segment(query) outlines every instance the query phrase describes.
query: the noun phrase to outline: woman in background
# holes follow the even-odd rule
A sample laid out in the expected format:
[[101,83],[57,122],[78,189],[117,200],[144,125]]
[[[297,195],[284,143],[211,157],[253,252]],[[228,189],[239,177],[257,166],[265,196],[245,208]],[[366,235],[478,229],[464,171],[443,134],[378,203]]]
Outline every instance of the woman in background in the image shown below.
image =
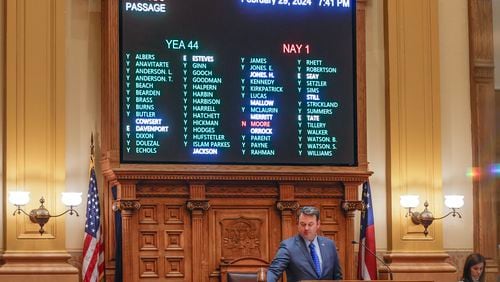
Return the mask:
[[473,253],[468,256],[465,262],[464,267],[462,279],[461,281],[466,282],[484,282],[485,277],[484,273],[485,265],[486,264],[485,259],[482,255],[477,253]]

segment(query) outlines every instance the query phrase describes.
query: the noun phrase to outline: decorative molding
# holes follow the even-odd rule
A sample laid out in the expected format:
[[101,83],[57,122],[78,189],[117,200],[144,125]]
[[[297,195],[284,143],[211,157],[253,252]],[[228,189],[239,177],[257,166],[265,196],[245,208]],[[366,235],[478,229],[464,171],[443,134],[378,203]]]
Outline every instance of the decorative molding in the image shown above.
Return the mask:
[[153,186],[149,185],[137,185],[136,194],[137,197],[151,198],[152,197],[166,197],[185,198],[189,198],[189,190],[188,186],[184,185],[180,186],[169,185],[168,183],[162,183],[162,185],[157,185]]
[[274,186],[254,186],[251,184],[246,184],[243,186],[232,186],[234,187],[214,186],[213,187],[207,186],[206,189],[206,194],[207,198],[228,198],[235,197],[239,198],[243,197],[266,198],[273,198],[277,197],[278,193],[278,188]]
[[319,198],[342,198],[344,195],[343,189],[339,187],[332,186],[328,187],[315,187],[295,186],[294,188],[294,192],[295,198],[312,198],[310,197]]
[[289,210],[294,211],[300,208],[300,205],[298,201],[278,201],[276,204],[277,209],[281,211]]
[[188,200],[186,204],[187,209],[191,211],[200,210],[206,211],[209,210],[210,206],[209,200]]
[[493,63],[487,61],[479,60],[474,62],[473,68],[473,72],[471,74],[474,78],[476,81],[485,82],[489,82],[494,80],[494,71],[495,67]]
[[82,265],[82,257],[83,251],[81,250],[68,250],[68,254],[72,257],[68,259],[68,263],[73,266],[79,270],[79,273],[81,273]]
[[[0,267],[0,277],[7,275],[18,275],[24,279],[14,281],[24,281],[34,279],[38,276],[53,275],[68,275],[68,280],[64,281],[77,281],[79,272],[77,267],[67,262],[73,257],[65,251],[55,251],[21,252],[17,251],[15,252],[5,252],[2,256],[6,263]],[[12,281],[5,277],[0,279],[3,281],[5,280]]]
[[122,210],[135,211],[140,209],[141,207],[139,200],[118,200],[114,202],[112,208],[113,211]]
[[[158,181],[169,181],[173,180],[192,181],[238,181],[267,182],[274,182],[278,181],[287,182],[362,182],[366,181],[371,173],[367,171],[356,173],[342,171],[334,172],[316,173],[306,174],[302,171],[292,172],[285,171],[281,172],[277,171],[276,173],[256,171],[256,167],[250,168],[242,165],[240,173],[235,173],[230,171],[222,175],[216,170],[216,166],[209,169],[213,173],[207,173],[207,168],[201,172],[197,171],[198,167],[193,166],[191,171],[167,171],[168,165],[164,165],[162,171],[156,171],[152,170],[148,171],[129,171],[115,170],[118,181],[127,180]],[[264,171],[271,171],[277,168],[269,167]]]

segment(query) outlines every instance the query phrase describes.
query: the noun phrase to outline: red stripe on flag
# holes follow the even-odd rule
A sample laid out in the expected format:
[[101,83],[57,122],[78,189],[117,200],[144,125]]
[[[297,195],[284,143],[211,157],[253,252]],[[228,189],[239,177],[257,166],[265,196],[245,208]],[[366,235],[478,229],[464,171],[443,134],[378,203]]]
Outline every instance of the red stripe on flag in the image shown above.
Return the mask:
[[[91,259],[88,266],[86,270],[85,276],[83,280],[83,281],[87,282],[91,282],[91,278],[93,273],[96,266],[97,261],[99,253],[99,249],[98,248],[94,248],[93,253],[92,251]],[[92,236],[87,236],[90,237]]]
[[[366,251],[364,256],[366,268],[369,274],[372,279],[376,279],[377,275],[377,264],[375,256]],[[366,235],[365,244],[367,248],[371,250],[375,253],[376,252],[375,245],[375,240],[374,227],[373,225],[369,225],[366,230]]]

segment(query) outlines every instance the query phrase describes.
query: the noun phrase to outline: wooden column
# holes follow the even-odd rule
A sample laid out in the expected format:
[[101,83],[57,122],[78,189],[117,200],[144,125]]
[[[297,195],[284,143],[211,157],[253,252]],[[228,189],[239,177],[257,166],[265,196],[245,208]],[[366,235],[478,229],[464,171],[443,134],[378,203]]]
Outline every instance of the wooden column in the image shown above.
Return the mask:
[[205,216],[206,212],[210,207],[209,201],[205,199],[205,184],[190,184],[190,199],[187,203],[187,208],[191,211],[192,245],[192,277],[193,281],[198,281],[203,282],[208,281],[207,256],[207,245],[205,240],[206,234],[204,231]]
[[133,250],[137,248],[136,229],[137,225],[134,218],[141,206],[139,202],[136,198],[136,187],[135,183],[123,183],[119,186],[118,199],[113,208],[121,210],[122,218],[122,249],[123,263],[122,270],[123,268],[123,273],[122,277],[124,282],[135,281],[139,278],[133,275],[138,275],[139,271],[138,266],[138,261],[136,258],[132,259],[126,259],[133,257]]
[[300,206],[298,202],[294,200],[294,186],[291,184],[280,184],[279,188],[280,194],[280,199],[277,203],[276,207],[281,213],[281,227],[282,232],[281,237],[282,240],[286,239],[296,234],[297,230],[294,224],[294,218],[296,215],[296,211]]
[[344,275],[344,279],[357,279],[357,269],[355,268],[354,257],[354,247],[351,242],[354,238],[354,219],[356,210],[361,211],[363,207],[362,201],[358,201],[358,188],[361,183],[357,182],[344,182],[344,199],[342,207],[346,215],[346,239],[344,243],[346,247],[346,257]]
[[118,28],[119,14],[118,1],[105,0],[101,1],[102,5],[102,47],[101,45],[102,75],[101,106],[101,135],[101,150],[103,153],[102,160],[108,162],[111,168],[118,167],[120,162],[119,153],[119,148],[120,144],[119,137],[119,130],[103,130],[107,128],[115,128],[119,123],[119,74],[118,47],[119,43],[118,40],[119,32]]
[[498,274],[497,231],[498,218],[496,218],[496,206],[498,202],[495,183],[495,175],[491,170],[495,160],[495,129],[496,125],[495,114],[494,67],[492,5],[492,0],[468,0],[469,22],[470,82],[472,143],[473,161],[473,166],[479,169],[480,175],[473,179],[474,213],[474,251],[482,254],[487,258],[486,267],[486,281],[492,281],[496,279]]

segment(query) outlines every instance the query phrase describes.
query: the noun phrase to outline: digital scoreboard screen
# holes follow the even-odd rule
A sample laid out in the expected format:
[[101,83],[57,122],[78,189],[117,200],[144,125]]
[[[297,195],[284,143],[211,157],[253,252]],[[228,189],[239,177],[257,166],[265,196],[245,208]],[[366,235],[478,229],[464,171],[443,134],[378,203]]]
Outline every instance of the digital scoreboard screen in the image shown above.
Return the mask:
[[355,0],[122,0],[119,5],[120,23],[119,45],[120,51],[120,129],[121,163],[206,164],[312,165],[357,166],[355,39]]

